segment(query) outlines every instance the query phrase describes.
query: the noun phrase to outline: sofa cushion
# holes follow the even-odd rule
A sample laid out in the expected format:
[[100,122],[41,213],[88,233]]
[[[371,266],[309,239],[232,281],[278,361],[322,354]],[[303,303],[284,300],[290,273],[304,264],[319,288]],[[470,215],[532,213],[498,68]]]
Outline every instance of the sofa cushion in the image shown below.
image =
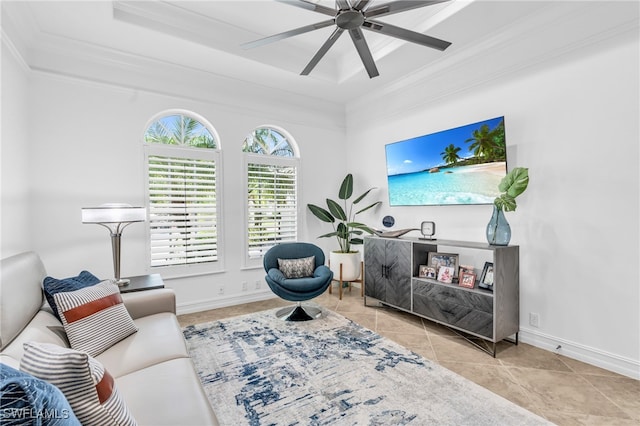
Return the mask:
[[138,331],[114,345],[96,357],[110,372],[116,378],[168,360],[179,358],[188,358],[188,353],[182,331],[175,315],[168,313],[159,313],[134,320]]
[[54,327],[63,327],[51,312],[40,311],[36,315],[25,329],[4,349],[2,353],[19,361],[22,357],[24,352],[23,344],[27,342],[34,341],[45,343],[51,343],[60,346],[70,347],[63,328],[62,332],[56,331]]
[[92,356],[96,356],[126,337],[136,332],[137,328],[123,303],[118,286],[110,281],[106,280],[98,284],[73,291],[54,294],[54,299],[69,341],[72,348],[86,352]]
[[4,350],[28,324],[39,310],[43,303],[42,286],[42,281],[46,274],[44,267],[38,255],[32,251],[2,259],[0,266],[0,349]]
[[278,267],[285,277],[289,279],[295,278],[312,277],[315,267],[315,256],[311,256],[309,257],[294,259],[284,259],[278,258]]
[[179,358],[151,366],[116,379],[117,384],[131,412],[141,425],[167,426],[184,425],[201,425],[214,426],[219,424],[209,401],[194,370],[191,358]]
[[0,364],[0,416],[0,423],[5,426],[15,426],[29,424],[45,424],[49,426],[81,426],[64,394],[54,385],[4,364]]
[[54,278],[50,276],[45,277],[43,281],[43,288],[45,296],[56,317],[60,320],[62,320],[58,312],[54,298],[54,294],[61,292],[67,292],[77,290],[86,287],[94,285],[102,281],[89,272],[87,271],[81,271],[78,276],[61,279]]
[[20,366],[22,370],[57,386],[66,397],[79,421],[85,426],[117,425],[121,426],[137,424],[120,395],[114,379],[100,363],[86,353],[50,344],[44,344],[33,342],[29,342],[24,344],[25,350]]

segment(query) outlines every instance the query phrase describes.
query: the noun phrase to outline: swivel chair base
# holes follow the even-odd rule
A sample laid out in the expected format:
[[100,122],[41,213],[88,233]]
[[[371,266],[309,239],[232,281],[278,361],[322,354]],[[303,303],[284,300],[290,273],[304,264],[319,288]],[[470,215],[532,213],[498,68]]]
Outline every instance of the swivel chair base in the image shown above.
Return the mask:
[[321,309],[313,307],[304,307],[299,303],[294,307],[288,307],[280,309],[276,313],[276,317],[284,321],[307,321],[319,318],[322,313]]

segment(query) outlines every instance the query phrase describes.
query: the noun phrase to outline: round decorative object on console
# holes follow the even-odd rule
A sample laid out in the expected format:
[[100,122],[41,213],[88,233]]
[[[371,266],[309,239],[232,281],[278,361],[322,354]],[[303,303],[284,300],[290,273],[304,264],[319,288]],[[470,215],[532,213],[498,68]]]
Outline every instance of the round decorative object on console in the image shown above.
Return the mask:
[[393,216],[390,216],[388,215],[384,217],[382,221],[383,226],[387,227],[387,228],[391,227],[395,224],[395,220]]

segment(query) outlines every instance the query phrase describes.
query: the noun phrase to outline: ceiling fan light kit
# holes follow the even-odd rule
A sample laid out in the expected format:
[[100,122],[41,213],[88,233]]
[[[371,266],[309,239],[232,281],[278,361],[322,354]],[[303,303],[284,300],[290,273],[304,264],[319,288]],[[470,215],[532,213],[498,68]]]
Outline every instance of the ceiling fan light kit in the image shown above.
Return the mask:
[[332,19],[305,26],[243,44],[244,49],[253,48],[312,31],[330,26],[335,25],[334,31],[316,53],[300,74],[308,75],[315,67],[338,39],[344,31],[348,31],[353,43],[370,78],[380,75],[363,33],[363,29],[442,51],[449,47],[452,43],[440,39],[371,19],[369,18],[386,16],[408,10],[432,5],[445,2],[450,0],[401,0],[376,6],[369,6],[371,0],[336,0],[335,10],[312,2],[308,0],[278,0],[288,4],[333,17]]

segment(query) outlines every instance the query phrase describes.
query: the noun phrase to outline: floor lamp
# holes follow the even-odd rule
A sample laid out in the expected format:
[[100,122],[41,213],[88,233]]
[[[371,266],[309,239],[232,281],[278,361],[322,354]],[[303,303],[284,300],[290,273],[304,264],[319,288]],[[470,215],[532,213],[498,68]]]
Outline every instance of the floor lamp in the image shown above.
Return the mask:
[[120,265],[121,237],[123,229],[129,225],[136,222],[142,222],[146,220],[146,208],[142,207],[136,207],[126,204],[104,204],[98,207],[82,208],[82,223],[87,224],[97,224],[106,228],[110,231],[112,247],[113,260],[115,280],[118,286],[124,286],[128,284],[130,280],[120,278]]

